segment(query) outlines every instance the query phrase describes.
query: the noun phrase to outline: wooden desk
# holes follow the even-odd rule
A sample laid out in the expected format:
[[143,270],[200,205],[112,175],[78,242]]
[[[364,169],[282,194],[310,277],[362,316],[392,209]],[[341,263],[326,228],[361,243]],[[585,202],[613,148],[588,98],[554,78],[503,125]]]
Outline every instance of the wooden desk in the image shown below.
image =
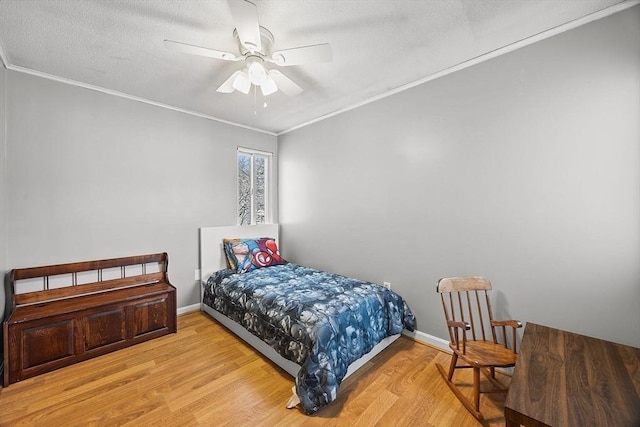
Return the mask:
[[505,404],[506,427],[523,425],[531,427],[552,426],[597,426],[640,427],[640,349],[555,329],[527,322],[520,351]]

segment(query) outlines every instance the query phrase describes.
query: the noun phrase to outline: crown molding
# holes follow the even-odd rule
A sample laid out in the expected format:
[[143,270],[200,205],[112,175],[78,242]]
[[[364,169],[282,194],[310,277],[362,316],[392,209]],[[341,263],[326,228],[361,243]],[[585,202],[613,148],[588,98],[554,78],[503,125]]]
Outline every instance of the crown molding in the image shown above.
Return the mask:
[[194,111],[181,108],[124,93],[62,77],[42,72],[27,68],[9,64],[6,68],[10,70],[39,77],[50,80],[99,92],[127,99],[186,114],[206,119],[249,130],[267,134],[273,136],[277,136],[276,133],[262,129],[257,128],[226,120]]

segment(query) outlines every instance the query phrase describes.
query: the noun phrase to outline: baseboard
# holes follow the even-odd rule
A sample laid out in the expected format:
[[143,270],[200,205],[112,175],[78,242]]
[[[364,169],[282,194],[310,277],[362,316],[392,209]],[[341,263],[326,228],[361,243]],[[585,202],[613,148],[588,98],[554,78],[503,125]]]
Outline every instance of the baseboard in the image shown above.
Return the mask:
[[404,335],[423,343],[437,348],[450,353],[449,342],[440,338],[431,335],[420,331],[411,332],[404,329],[403,334]]
[[[417,331],[412,332],[405,329],[402,334],[417,341],[431,346],[448,353],[452,353],[448,341],[423,332]],[[185,307],[177,308],[177,314],[179,315],[202,310],[201,309],[201,304],[197,303]],[[511,374],[513,368],[509,368],[505,369],[498,369],[503,373],[507,375]],[[0,373],[3,366],[0,363]]]
[[192,312],[199,311],[200,311],[200,303],[196,303],[198,304],[194,304],[187,306],[178,308],[177,311],[177,315],[180,315]]
[[[407,336],[417,341],[431,346],[439,349],[450,354],[453,353],[449,347],[449,342],[440,338],[427,334],[423,332],[419,331],[411,332],[407,330],[403,331],[403,335]],[[511,376],[513,372],[513,368],[496,368],[496,372],[497,371],[504,375]]]

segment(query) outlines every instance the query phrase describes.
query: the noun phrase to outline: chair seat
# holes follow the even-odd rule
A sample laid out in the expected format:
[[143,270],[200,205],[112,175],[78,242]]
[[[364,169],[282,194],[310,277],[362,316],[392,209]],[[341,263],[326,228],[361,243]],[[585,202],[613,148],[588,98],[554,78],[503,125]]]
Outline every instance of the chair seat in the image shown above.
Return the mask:
[[507,367],[514,366],[518,356],[510,349],[506,348],[501,344],[497,344],[491,341],[467,341],[466,346],[466,354],[462,354],[462,347],[459,351],[454,345],[450,344],[451,349],[463,360],[470,365],[477,367]]

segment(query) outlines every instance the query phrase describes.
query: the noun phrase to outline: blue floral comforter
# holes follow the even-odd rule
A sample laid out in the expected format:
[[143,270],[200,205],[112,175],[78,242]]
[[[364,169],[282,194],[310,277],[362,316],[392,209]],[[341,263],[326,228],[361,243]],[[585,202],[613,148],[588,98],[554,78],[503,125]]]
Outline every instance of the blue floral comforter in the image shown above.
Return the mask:
[[399,295],[379,285],[293,264],[293,263],[257,269],[247,273],[237,274],[231,270],[222,270],[213,274],[204,285],[204,303],[242,325],[249,331],[267,343],[283,356],[302,366],[296,381],[296,390],[304,410],[308,415],[315,412],[336,398],[338,388],[350,364],[368,352],[385,337],[400,333],[405,328],[413,330],[415,326],[415,318],[405,302]]

